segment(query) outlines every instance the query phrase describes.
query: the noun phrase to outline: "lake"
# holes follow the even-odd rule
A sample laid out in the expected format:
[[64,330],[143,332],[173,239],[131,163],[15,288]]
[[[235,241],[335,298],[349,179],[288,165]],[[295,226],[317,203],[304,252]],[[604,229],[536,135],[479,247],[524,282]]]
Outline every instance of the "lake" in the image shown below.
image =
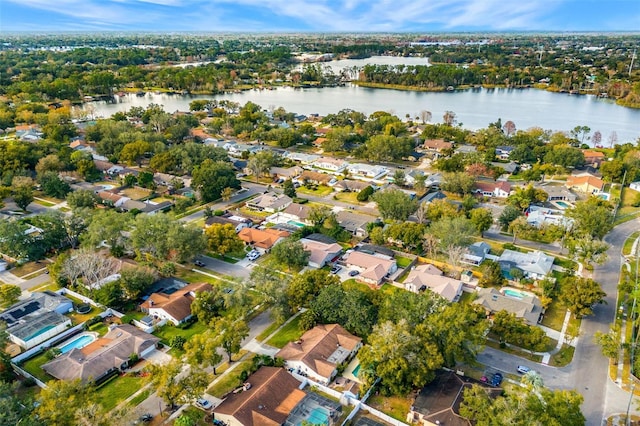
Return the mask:
[[388,111],[404,119],[407,113],[414,118],[424,109],[432,112],[432,122],[441,122],[444,112],[448,110],[455,112],[458,120],[465,128],[476,129],[485,127],[499,118],[504,122],[511,119],[519,130],[537,126],[552,130],[568,131],[579,125],[589,126],[594,133],[598,129],[602,134],[602,140],[605,145],[612,131],[617,132],[619,142],[634,142],[640,135],[640,110],[618,106],[612,101],[589,96],[562,94],[533,89],[474,89],[456,92],[416,92],[365,88],[351,85],[340,87],[296,89],[287,87],[270,90],[252,90],[220,95],[175,95],[148,93],[143,98],[132,94],[116,96],[114,104],[101,101],[92,103],[97,116],[109,117],[115,112],[128,110],[132,106],[146,107],[150,103],[162,104],[167,112],[187,111],[193,99],[226,99],[244,104],[250,100],[266,109],[270,106],[281,107],[288,111],[303,114],[317,113],[324,115],[347,108],[362,112],[368,115],[376,111]]

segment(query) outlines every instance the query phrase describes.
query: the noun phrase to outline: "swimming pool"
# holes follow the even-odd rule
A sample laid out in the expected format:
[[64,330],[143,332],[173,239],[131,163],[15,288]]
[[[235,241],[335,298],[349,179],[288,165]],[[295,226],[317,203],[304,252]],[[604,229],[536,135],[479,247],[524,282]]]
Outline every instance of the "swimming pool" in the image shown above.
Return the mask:
[[84,334],[78,337],[67,343],[63,346],[59,347],[61,353],[63,354],[72,350],[76,348],[80,349],[86,346],[96,340],[95,336],[88,334]]
[[354,369],[352,372],[353,376],[358,377],[358,375],[360,368],[360,364],[358,364]]
[[25,339],[25,341],[28,341],[33,339],[36,337],[41,335],[54,328],[56,327],[53,325],[48,325],[46,326],[34,333],[32,335]]
[[555,203],[559,206],[566,209],[569,208],[571,208],[571,205],[563,201],[556,201]]
[[309,416],[306,420],[310,423],[314,425],[329,425],[329,418],[328,413],[324,408],[317,407],[310,412]]
[[306,226],[306,225],[300,222],[294,221],[295,220],[291,220],[287,221],[287,224],[295,226],[301,228]]
[[505,296],[514,297],[512,298],[522,299],[525,295],[525,294],[516,290],[508,289],[503,289],[503,293]]

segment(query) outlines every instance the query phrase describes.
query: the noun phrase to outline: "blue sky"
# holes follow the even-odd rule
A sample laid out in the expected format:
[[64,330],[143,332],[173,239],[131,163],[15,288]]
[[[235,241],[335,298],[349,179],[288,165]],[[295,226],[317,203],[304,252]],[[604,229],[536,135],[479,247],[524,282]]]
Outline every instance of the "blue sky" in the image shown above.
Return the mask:
[[640,0],[72,0],[0,0],[0,31],[206,31],[269,32],[373,32],[505,31],[640,31]]

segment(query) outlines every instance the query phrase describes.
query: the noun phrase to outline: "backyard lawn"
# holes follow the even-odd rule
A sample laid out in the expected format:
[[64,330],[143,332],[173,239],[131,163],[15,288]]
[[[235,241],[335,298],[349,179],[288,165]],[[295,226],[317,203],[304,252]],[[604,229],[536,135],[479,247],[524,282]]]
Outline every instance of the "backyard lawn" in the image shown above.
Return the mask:
[[123,195],[132,199],[133,200],[140,200],[147,197],[151,195],[152,191],[144,188],[136,187],[131,188],[130,186],[130,188],[126,188],[121,191]]
[[50,361],[50,359],[46,356],[46,352],[41,353],[41,354],[29,359],[23,363],[21,367],[26,371],[34,376],[43,382],[47,383],[46,382],[55,379],[42,370],[41,366]]
[[397,258],[396,256],[396,261],[398,268],[404,268],[408,267],[412,260],[406,257],[398,256]]
[[304,332],[300,328],[299,321],[300,323],[300,316],[298,316],[288,323],[273,336],[270,340],[266,342],[267,344],[275,347],[280,348],[284,347],[288,342],[294,341],[300,338]]
[[97,398],[101,405],[107,410],[111,410],[117,406],[122,401],[126,399],[140,389],[143,385],[144,378],[126,374],[128,375],[118,376],[111,379],[96,389]]
[[400,396],[384,397],[380,395],[373,395],[367,400],[367,404],[389,415],[394,418],[403,422],[406,421],[407,414],[410,410],[412,400],[411,396],[404,397]]

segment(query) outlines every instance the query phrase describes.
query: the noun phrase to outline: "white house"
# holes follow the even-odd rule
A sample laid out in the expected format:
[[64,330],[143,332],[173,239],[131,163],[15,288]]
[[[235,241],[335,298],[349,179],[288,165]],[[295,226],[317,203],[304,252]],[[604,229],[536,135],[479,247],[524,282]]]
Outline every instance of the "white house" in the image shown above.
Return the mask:
[[407,277],[404,283],[407,290],[417,293],[428,289],[451,302],[458,301],[463,292],[463,282],[450,277],[444,276],[443,272],[431,264],[427,264],[414,267]]
[[527,253],[523,253],[507,249],[505,249],[498,259],[502,270],[508,273],[514,268],[520,269],[526,278],[539,279],[545,278],[551,271],[555,258],[540,251],[535,251]]
[[326,170],[336,173],[340,173],[346,169],[350,163],[344,160],[337,159],[330,157],[322,157],[317,160],[313,162],[312,167],[317,169]]
[[191,304],[195,298],[198,292],[211,291],[213,287],[207,283],[194,283],[186,286],[170,294],[160,293],[152,293],[147,300],[140,305],[140,309],[150,315],[160,319],[165,319],[177,325],[186,321],[192,317],[191,308]]
[[635,181],[637,182],[633,182],[629,185],[630,189],[640,192],[640,181]]
[[345,260],[346,266],[350,267],[360,272],[356,279],[379,286],[385,278],[394,273],[397,269],[397,265],[395,260],[389,256],[378,253],[374,254],[370,254],[359,251],[354,251],[349,254]]
[[379,165],[358,163],[352,163],[347,166],[347,172],[354,178],[379,179],[388,173],[389,169],[385,167]]
[[308,331],[297,341],[289,343],[277,353],[275,357],[284,359],[286,367],[291,368],[307,375],[312,379],[323,384],[329,384],[336,375],[339,366],[354,356],[362,346],[362,339],[351,334],[337,324],[319,325]]

